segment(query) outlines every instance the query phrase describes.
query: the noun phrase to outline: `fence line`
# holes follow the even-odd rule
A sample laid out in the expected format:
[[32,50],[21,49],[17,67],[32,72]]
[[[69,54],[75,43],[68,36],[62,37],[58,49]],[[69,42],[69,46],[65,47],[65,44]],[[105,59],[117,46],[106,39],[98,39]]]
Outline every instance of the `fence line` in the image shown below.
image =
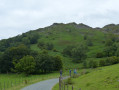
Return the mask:
[[[24,79],[23,78],[16,80],[16,79],[12,81],[5,81],[7,82],[3,81],[5,82],[0,82],[0,90],[6,90],[13,87],[17,86],[21,84],[27,84],[33,80],[32,78],[28,79]],[[35,79],[37,79],[36,77]]]
[[81,88],[77,88],[72,85],[70,85],[64,81],[63,77],[61,75],[59,78],[59,90],[83,90]]

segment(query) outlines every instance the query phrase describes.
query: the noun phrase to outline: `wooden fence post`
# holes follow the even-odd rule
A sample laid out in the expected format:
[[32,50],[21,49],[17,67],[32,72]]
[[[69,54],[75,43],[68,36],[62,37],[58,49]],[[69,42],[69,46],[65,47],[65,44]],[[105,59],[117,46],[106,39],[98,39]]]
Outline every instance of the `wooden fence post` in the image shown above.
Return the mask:
[[15,86],[16,84],[16,78],[15,80]]
[[73,84],[72,86],[72,90],[73,90]]
[[2,90],[2,83],[0,81],[0,88],[1,86],[0,90]]
[[0,83],[0,87],[2,87],[1,82]]
[[12,86],[12,80],[11,82],[11,88]]
[[5,90],[5,81],[4,83],[4,90]]
[[62,81],[61,84],[62,90],[63,90],[63,86],[64,86]]
[[61,77],[59,77],[59,90],[61,90]]
[[65,90],[65,81],[64,83],[64,90]]
[[9,84],[9,82],[8,80],[6,88],[8,88]]
[[67,85],[67,90],[68,90],[68,83]]

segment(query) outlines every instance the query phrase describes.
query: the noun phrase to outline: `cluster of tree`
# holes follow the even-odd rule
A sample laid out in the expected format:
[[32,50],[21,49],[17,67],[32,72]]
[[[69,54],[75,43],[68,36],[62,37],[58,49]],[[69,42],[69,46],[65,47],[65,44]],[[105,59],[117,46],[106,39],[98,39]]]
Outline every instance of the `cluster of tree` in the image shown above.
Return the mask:
[[47,51],[43,52],[44,53],[39,53],[31,50],[24,45],[20,45],[16,47],[12,47],[8,49],[3,53],[0,54],[0,71],[1,73],[12,72],[22,73],[29,74],[33,73],[46,72],[56,71],[61,69],[62,67],[62,62],[60,57],[58,56],[55,57],[48,55]]
[[53,43],[46,43],[42,41],[40,41],[37,46],[41,49],[52,50],[53,50],[54,46]]
[[105,59],[100,60],[99,62],[99,66],[107,66],[119,63],[119,57],[113,56],[111,57],[109,57]]
[[46,72],[44,73],[49,72],[56,71],[62,69],[62,64],[63,66],[61,59],[61,57],[59,56],[54,57],[49,55],[47,54],[49,53],[43,53],[39,55],[38,55],[35,60],[36,60],[36,66],[37,70],[40,70],[42,72]]
[[75,62],[79,62],[77,63],[82,62],[86,59],[87,55],[86,54],[88,49],[87,46],[86,46],[82,44],[81,45],[73,46],[68,46],[62,50],[64,51],[62,52],[64,56],[68,56],[72,58],[73,58],[74,63]]
[[29,31],[31,32],[24,33],[21,35],[19,35],[15,37],[7,39],[4,39],[0,41],[0,52],[4,52],[7,48],[17,46],[20,44],[25,44],[27,46],[31,45],[29,44],[33,44],[37,43],[37,41],[39,38],[39,34],[37,32]]
[[84,36],[85,44],[88,46],[93,46],[93,42],[91,37],[88,36],[88,34],[87,32]]
[[83,64],[84,68],[94,68],[103,66],[107,66],[119,63],[119,57],[113,56],[112,57],[108,57],[104,59],[98,60],[94,60],[84,61]]
[[106,57],[117,56],[118,58],[119,54],[119,41],[117,36],[111,34],[111,36],[109,33],[110,37],[109,35],[105,41],[105,47],[103,51],[101,52],[97,52],[96,57],[99,58]]

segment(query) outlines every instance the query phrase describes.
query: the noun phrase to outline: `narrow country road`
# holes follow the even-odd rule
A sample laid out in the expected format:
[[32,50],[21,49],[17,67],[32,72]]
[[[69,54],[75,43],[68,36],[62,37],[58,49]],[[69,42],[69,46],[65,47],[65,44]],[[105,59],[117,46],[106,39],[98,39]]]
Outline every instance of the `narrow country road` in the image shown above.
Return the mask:
[[[59,82],[59,78],[55,78],[57,79],[51,79],[39,82],[26,87],[20,90],[52,90],[52,88],[55,84]],[[68,78],[69,77],[65,77],[64,79]]]
[[22,89],[23,90],[52,90],[52,88],[57,82],[58,84],[59,79],[57,78],[55,79],[53,79],[42,81],[38,83],[33,84]]

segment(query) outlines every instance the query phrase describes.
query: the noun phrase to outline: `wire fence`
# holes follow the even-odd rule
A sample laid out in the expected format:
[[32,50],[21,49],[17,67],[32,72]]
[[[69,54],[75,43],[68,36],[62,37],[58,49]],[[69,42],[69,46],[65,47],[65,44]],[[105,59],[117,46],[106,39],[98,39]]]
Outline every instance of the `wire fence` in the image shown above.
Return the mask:
[[83,90],[80,88],[74,87],[74,86],[69,84],[65,82],[63,77],[59,77],[59,90]]
[[8,90],[8,89],[16,87],[21,85],[25,85],[32,82],[32,81],[37,79],[38,78],[33,79],[35,78],[30,78],[24,79],[26,78],[19,78],[21,79],[16,79],[11,81],[9,80],[5,82],[4,80],[4,82],[0,82],[0,90]]

